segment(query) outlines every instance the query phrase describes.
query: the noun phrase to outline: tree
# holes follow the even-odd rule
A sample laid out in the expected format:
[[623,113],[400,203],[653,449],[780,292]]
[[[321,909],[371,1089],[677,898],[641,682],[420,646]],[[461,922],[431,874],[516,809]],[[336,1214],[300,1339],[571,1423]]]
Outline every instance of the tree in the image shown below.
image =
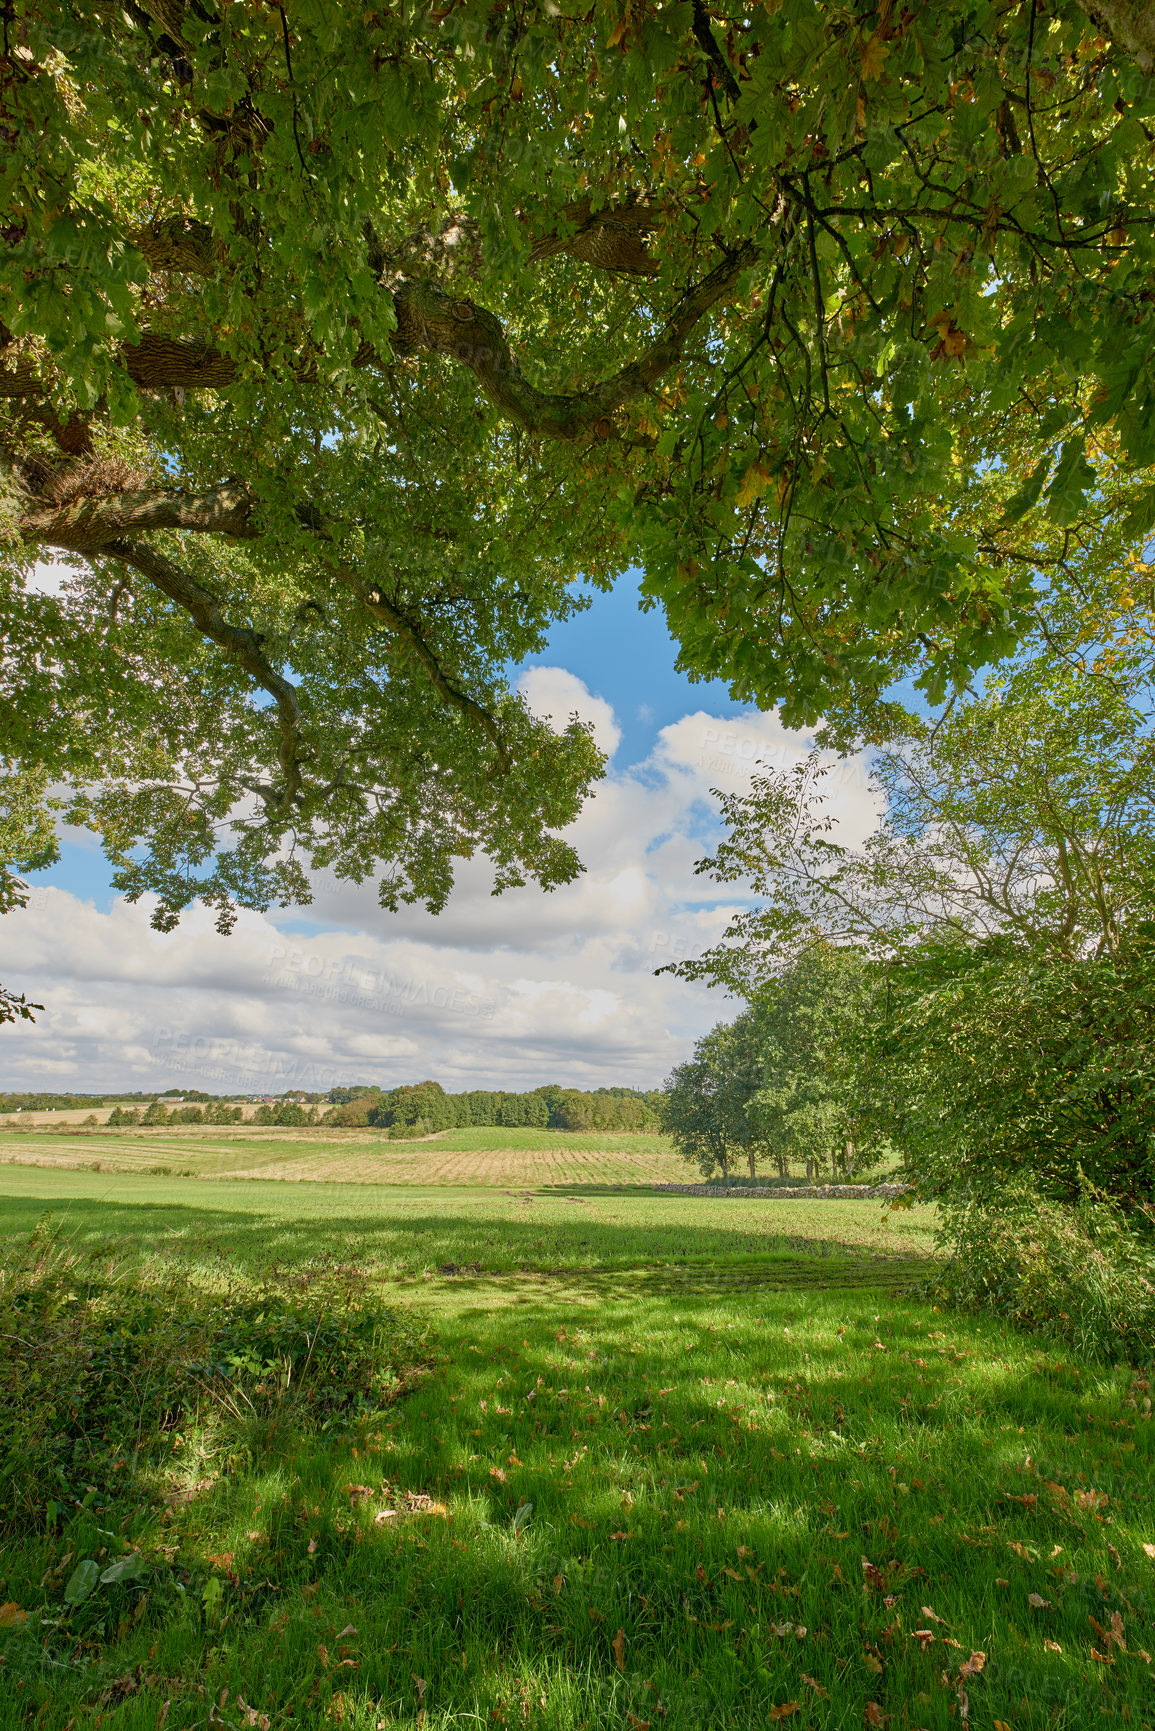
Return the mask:
[[886,814],[878,830],[858,849],[839,843],[822,808],[823,765],[814,759],[795,774],[763,777],[747,796],[725,801],[728,835],[704,868],[725,882],[745,881],[767,900],[736,917],[719,948],[674,970],[750,992],[773,988],[785,961],[820,937],[842,957],[857,945],[876,959],[884,981],[862,1071],[871,1121],[900,1147],[923,1194],[995,1204],[1020,1180],[1065,1203],[1099,1192],[1137,1218],[1155,1201],[1155,863],[1151,838],[1155,791],[1150,567],[1136,560],[1109,582],[1055,589],[1040,617],[1040,641],[976,693],[877,753],[874,774]]
[[[498,885],[572,878],[580,862],[560,838],[601,764],[584,728],[554,734],[509,691],[506,675],[573,606],[576,574],[605,585],[634,562],[680,643],[682,665],[796,721],[848,704],[868,713],[896,671],[913,670],[934,697],[1012,644],[1057,537],[1093,534],[1110,509],[1104,466],[1120,464],[1138,523],[1155,518],[1151,398],[1150,23],[1130,0],[1008,7],[995,0],[890,8],[800,0],[730,13],[707,1],[581,10],[469,0],[431,12],[145,0],[125,8],[19,0],[5,13],[0,301],[0,448],[7,564],[0,757],[71,791],[70,817],[100,829],[126,894],[155,893],[161,929],[199,895],[228,927],[235,908],[307,899],[310,867],[377,879],[382,902],[445,902],[455,857],[486,852]],[[30,563],[47,554],[73,563],[59,596],[26,587]]]
[[860,951],[819,941],[806,948],[772,985],[764,987],[750,1012],[752,1035],[761,1067],[761,1082],[745,1109],[763,1145],[785,1177],[792,1161],[804,1164],[808,1178],[828,1169],[846,1176],[877,1161],[885,1147],[863,1113],[859,1069],[865,1040],[874,1012],[874,971]]
[[660,1123],[684,1158],[697,1164],[707,1178],[717,1166],[726,1179],[732,1155],[746,1156],[751,1180],[756,1177],[756,1154],[763,1144],[757,1121],[747,1111],[762,1079],[754,1018],[747,1012],[732,1023],[721,1023],[695,1043],[693,1059],[674,1068],[666,1082],[660,1109]]

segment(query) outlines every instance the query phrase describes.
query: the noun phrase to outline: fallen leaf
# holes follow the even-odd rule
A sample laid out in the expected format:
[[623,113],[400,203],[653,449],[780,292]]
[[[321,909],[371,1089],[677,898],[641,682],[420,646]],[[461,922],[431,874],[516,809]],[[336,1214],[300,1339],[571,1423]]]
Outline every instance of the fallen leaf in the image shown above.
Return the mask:
[[885,1725],[888,1717],[877,1703],[870,1702],[866,1704],[864,1717],[866,1725],[870,1727],[880,1727]]
[[398,1511],[394,1509],[387,1509],[378,1512],[374,1518],[375,1524],[380,1525],[398,1518]]
[[0,1629],[21,1628],[29,1621],[29,1613],[23,1610],[14,1602],[10,1601],[0,1606]]
[[1155,1560],[1155,1544],[1151,1543],[1143,1543],[1142,1548],[1144,1552],[1150,1559]]
[[1049,1638],[1045,1638],[1044,1643],[1044,1650],[1059,1653],[1063,1652],[1060,1644]]
[[970,1658],[961,1665],[959,1673],[960,1679],[973,1677],[981,1673],[985,1664],[987,1654],[983,1651],[972,1651]]
[[1013,1731],[1013,1729],[1007,1722],[996,1719],[993,1723],[993,1731]]
[[935,1623],[946,1626],[945,1620],[938,1616],[929,1605],[925,1605],[920,1608],[920,1614]]
[[865,1653],[863,1657],[864,1664],[868,1671],[877,1675],[881,1675],[884,1668],[882,1662],[876,1655],[869,1653]]
[[1035,1609],[1050,1608],[1050,1602],[1045,1599],[1036,1593],[1033,1592],[1028,1595],[1028,1603]]
[[507,1476],[503,1468],[495,1467],[490,1469],[490,1475],[502,1483],[506,1482]]
[[315,1536],[311,1536],[308,1543],[307,1550],[307,1554],[311,1555],[316,1553],[317,1547],[317,1540]]
[[614,1652],[616,1668],[620,1671],[624,1671],[624,1650],[625,1642],[624,1629],[620,1627],[611,1645]]
[[925,1651],[927,1646],[933,1643],[935,1639],[933,1632],[929,1629],[917,1629],[912,1632],[911,1638],[918,1640],[923,1651]]
[[354,1502],[370,1497],[374,1494],[372,1488],[366,1485],[349,1483],[346,1488],[347,1493]]
[[[206,1560],[217,1569],[231,1570],[235,1553],[227,1552],[218,1554],[209,1554]],[[315,1547],[315,1540],[310,1546],[311,1552]]]
[[336,1638],[339,1642],[349,1637],[355,1637],[359,1634],[357,1628],[351,1624],[349,1624],[339,1632]]
[[828,1692],[821,1684],[811,1677],[804,1673],[801,1673],[801,1678],[803,1682],[816,1691],[820,1698],[824,1699],[828,1699]]
[[164,1731],[164,1727],[166,1723],[169,1711],[171,1705],[171,1701],[166,1699],[159,1711],[156,1723],[156,1731]]
[[771,1721],[780,1721],[792,1716],[801,1709],[801,1703],[794,1700],[778,1705],[772,1706],[769,1711],[769,1717]]

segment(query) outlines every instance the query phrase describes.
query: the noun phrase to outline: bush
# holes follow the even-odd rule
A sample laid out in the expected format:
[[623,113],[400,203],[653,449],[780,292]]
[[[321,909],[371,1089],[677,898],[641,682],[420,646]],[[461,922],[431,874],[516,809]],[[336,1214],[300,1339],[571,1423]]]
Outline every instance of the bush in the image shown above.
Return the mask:
[[127,1479],[167,1453],[166,1434],[197,1418],[231,1428],[278,1416],[304,1428],[324,1429],[378,1412],[398,1396],[425,1355],[424,1340],[407,1320],[380,1306],[357,1277],[307,1273],[288,1289],[266,1284],[245,1292],[209,1293],[160,1263],[142,1273],[106,1249],[82,1256],[44,1223],[0,1270],[0,1531],[52,1516],[51,1505],[78,1502],[94,1487],[97,1499],[125,1494]]
[[1102,1192],[1126,1213],[1155,1206],[1155,950],[1063,961],[1015,952],[1000,940],[972,949],[929,946],[892,970],[892,1015],[877,1033],[872,1075],[882,1118],[923,1195],[999,1206],[1009,1181],[1068,1204]]
[[337,1127],[367,1127],[370,1122],[370,1112],[377,1109],[380,1096],[375,1094],[360,1097],[354,1100],[334,1107],[324,1118],[325,1125]]
[[1150,1216],[1125,1215],[1101,1195],[1087,1194],[1074,1206],[1045,1198],[1024,1184],[1005,1193],[996,1211],[976,1204],[946,1210],[942,1236],[953,1255],[935,1285],[935,1296],[963,1309],[995,1311],[1029,1331],[1063,1340],[1079,1351],[1105,1357],[1145,1361],[1155,1355],[1155,1237]]

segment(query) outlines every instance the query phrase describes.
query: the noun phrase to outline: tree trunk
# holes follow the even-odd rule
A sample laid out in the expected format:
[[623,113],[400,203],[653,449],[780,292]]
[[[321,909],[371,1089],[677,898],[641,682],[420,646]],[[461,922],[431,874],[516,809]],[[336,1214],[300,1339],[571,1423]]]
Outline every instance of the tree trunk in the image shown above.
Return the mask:
[[755,1161],[755,1154],[752,1146],[748,1150],[749,1176],[752,1182],[756,1178]]

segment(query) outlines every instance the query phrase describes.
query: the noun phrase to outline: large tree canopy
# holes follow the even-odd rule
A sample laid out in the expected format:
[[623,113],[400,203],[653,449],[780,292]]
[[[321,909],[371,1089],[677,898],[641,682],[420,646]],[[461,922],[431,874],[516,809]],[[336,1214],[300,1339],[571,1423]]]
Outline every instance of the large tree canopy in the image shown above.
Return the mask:
[[[162,926],[199,894],[221,910],[306,897],[309,866],[381,877],[381,899],[445,899],[455,857],[485,851],[503,883],[564,881],[579,864],[559,837],[601,764],[587,731],[553,732],[509,692],[506,673],[570,607],[578,573],[604,584],[635,562],[681,644],[682,666],[801,721],[840,705],[862,716],[897,671],[915,670],[933,698],[1013,643],[1040,571],[1095,534],[1120,497],[1096,478],[1122,475],[1134,533],[1155,521],[1154,456],[1151,14],[1131,0],[907,0],[907,4],[517,3],[495,0],[343,7],[326,0],[13,4],[4,8],[0,92],[0,448],[3,458],[3,759],[75,791],[72,814],[101,828],[128,893],[157,892]],[[60,554],[78,563],[58,596],[26,587],[30,564]]]

